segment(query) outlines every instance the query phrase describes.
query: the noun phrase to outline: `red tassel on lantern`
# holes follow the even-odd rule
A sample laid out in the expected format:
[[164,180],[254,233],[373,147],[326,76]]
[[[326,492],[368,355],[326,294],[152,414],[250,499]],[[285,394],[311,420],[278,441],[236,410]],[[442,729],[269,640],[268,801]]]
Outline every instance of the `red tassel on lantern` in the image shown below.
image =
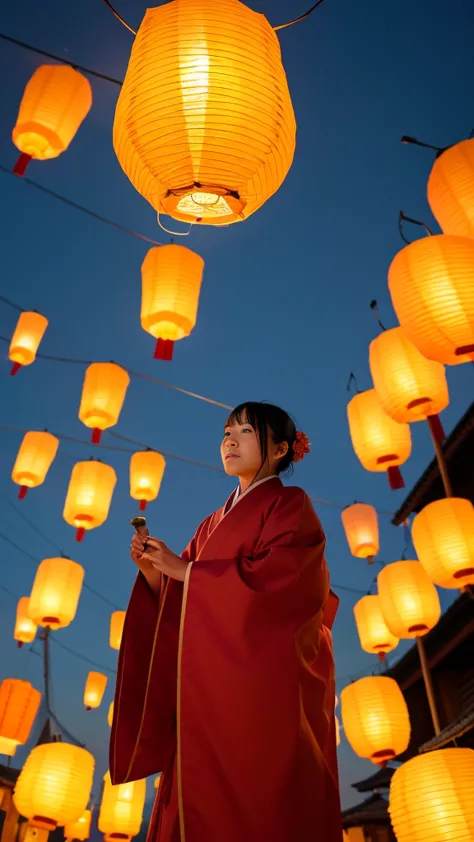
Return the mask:
[[436,441],[440,444],[444,442],[446,437],[439,415],[435,414],[427,417],[427,421],[431,430],[433,436]]
[[390,488],[393,490],[398,490],[404,488],[405,484],[399,466],[390,466],[387,471]]
[[23,485],[21,485],[18,494],[18,499],[24,499],[26,496],[28,491],[28,487]]
[[32,156],[26,153],[21,153],[13,169],[13,173],[19,177],[23,177],[30,162],[32,160]]
[[157,341],[154,354],[154,358],[166,361],[171,361],[173,358],[174,342],[171,340],[166,340],[159,338]]
[[22,641],[18,641],[17,644],[17,648],[21,649],[23,647],[23,643]]
[[76,542],[82,542],[83,539],[85,535],[85,531],[86,531],[84,527],[78,527],[76,531]]
[[101,440],[102,430],[98,429],[99,428],[95,428],[92,430],[91,441],[92,443],[97,445],[99,444]]
[[15,362],[12,367],[11,371],[10,372],[10,376],[14,376],[22,367],[22,364],[17,362]]
[[378,657],[379,661],[384,662],[385,662],[386,658],[386,653],[383,651],[379,651],[378,653]]
[[140,500],[139,505],[139,510],[141,511],[145,511],[147,506],[147,501],[145,500]]

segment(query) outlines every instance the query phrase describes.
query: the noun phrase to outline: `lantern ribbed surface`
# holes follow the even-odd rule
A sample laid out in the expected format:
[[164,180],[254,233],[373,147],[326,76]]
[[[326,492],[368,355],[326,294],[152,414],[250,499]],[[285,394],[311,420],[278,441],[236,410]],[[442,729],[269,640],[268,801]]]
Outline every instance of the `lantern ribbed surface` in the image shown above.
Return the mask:
[[15,745],[24,745],[28,739],[40,705],[41,695],[29,682],[18,679],[4,679],[0,685],[0,738],[10,741]]
[[85,810],[84,812],[78,820],[74,822],[66,824],[64,830],[64,835],[66,839],[75,839],[79,842],[84,842],[90,837],[90,833],[92,814],[91,810]]
[[17,607],[14,634],[14,639],[21,644],[32,642],[35,639],[37,627],[29,615],[29,597],[21,597],[18,602]]
[[419,560],[431,580],[441,588],[459,588],[474,584],[474,507],[470,500],[452,497],[439,500],[429,504],[414,518],[412,529],[412,538]]
[[385,412],[398,423],[406,423],[424,420],[429,416],[440,413],[449,403],[449,394],[444,366],[423,356],[414,344],[410,341],[401,327],[384,331],[370,343],[369,360],[371,373],[375,389]]
[[88,530],[98,527],[104,523],[108,516],[113,493],[117,479],[113,468],[99,461],[91,460],[89,461],[76,463],[72,472],[65,503],[63,516],[67,523],[80,529]]
[[296,125],[278,38],[264,15],[254,12],[238,0],[175,0],[159,7],[148,9],[135,38],[124,82],[118,99],[113,130],[113,144],[119,163],[136,189],[158,211],[184,221],[212,224],[229,224],[246,218],[260,207],[282,184],[294,158]]
[[389,564],[382,569],[377,578],[378,592],[383,617],[391,633],[400,639],[410,639],[423,636],[429,632],[437,623],[441,614],[441,610],[438,593],[433,583],[419,561],[413,560],[404,560]]
[[390,786],[389,811],[392,824],[398,842],[471,842],[474,837],[474,750],[467,748],[447,748],[426,753],[416,756],[398,768],[392,778]]
[[449,235],[436,235],[415,241],[401,250],[393,260],[389,270],[388,282],[393,305],[400,323],[408,337],[426,358],[454,366],[474,359],[474,239]]
[[387,653],[395,649],[400,640],[392,634],[387,625],[382,614],[379,595],[366,595],[359,600],[354,606],[354,615],[360,642],[361,648],[365,651],[372,654],[378,654],[381,659]]
[[409,458],[411,451],[411,438],[410,429],[407,424],[399,424],[391,419],[383,409],[375,389],[371,389],[355,395],[349,403],[347,408],[349,427],[353,448],[363,467],[367,470],[375,472],[385,472],[389,467],[401,465]]
[[163,246],[150,248],[142,264],[142,285],[141,324],[144,330],[156,338],[174,341],[182,339],[190,334],[196,323],[199,297],[203,274],[204,262],[200,256],[184,246],[171,244]]
[[84,705],[88,708],[94,709],[100,707],[107,684],[107,676],[98,672],[90,671],[87,677],[84,694]]
[[57,157],[68,147],[92,105],[92,90],[87,78],[70,66],[58,64],[53,66],[45,65],[38,67],[27,84],[22,98],[16,123],[12,135],[13,141],[20,151],[36,159],[48,159]]
[[384,763],[405,751],[409,743],[411,730],[407,705],[398,684],[391,678],[383,676],[373,676],[360,679],[344,688],[341,693],[341,711],[344,733],[357,756],[369,759],[375,763]]
[[21,313],[19,318],[10,344],[9,353],[9,359],[13,362],[23,366],[29,365],[35,361],[38,348],[49,322],[45,317],[38,313],[26,311]]
[[145,779],[113,786],[108,772],[104,778],[104,785],[98,823],[99,831],[107,835],[120,833],[129,836],[134,836],[139,833],[142,821],[146,792],[146,783]]
[[120,649],[126,613],[125,611],[114,611],[111,615],[110,624],[109,643],[111,648],[118,650]]
[[375,556],[379,550],[379,537],[377,515],[375,508],[370,505],[362,503],[355,503],[343,510],[341,515],[343,525],[350,550],[353,556],[360,558],[367,558]]
[[130,380],[128,373],[121,367],[113,363],[93,363],[86,369],[79,412],[79,418],[85,426],[102,431],[115,425],[118,421]]
[[164,457],[159,453],[152,451],[147,451],[143,452],[138,452],[132,455],[130,463],[130,496],[134,499],[144,503],[149,502],[157,498],[161,485],[166,464]]
[[19,449],[12,472],[12,479],[16,484],[29,488],[33,488],[42,484],[55,457],[59,446],[59,439],[47,432],[32,431],[25,434]]
[[428,182],[427,191],[428,199],[432,212],[444,233],[462,236],[474,237],[474,138],[463,141],[444,151],[435,161]]
[[38,625],[47,626],[53,629],[63,628],[69,625],[75,617],[84,579],[84,567],[68,558],[50,558],[42,561],[38,567],[29,602],[29,611],[31,619]]
[[89,752],[82,748],[67,743],[57,742],[37,746],[30,752],[17,780],[13,800],[17,809],[20,814],[33,821],[37,817],[48,820],[53,825],[61,826],[80,818],[87,806],[92,786],[94,767],[94,758]]

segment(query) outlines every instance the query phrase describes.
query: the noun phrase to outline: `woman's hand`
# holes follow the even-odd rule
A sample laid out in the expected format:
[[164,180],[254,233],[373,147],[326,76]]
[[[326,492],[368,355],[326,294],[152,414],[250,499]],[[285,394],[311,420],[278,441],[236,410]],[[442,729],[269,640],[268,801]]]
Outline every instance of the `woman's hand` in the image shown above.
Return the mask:
[[[152,565],[155,571],[159,571],[173,579],[184,582],[188,563],[172,552],[168,548],[163,542],[154,538],[148,537],[146,541],[147,547],[145,554],[143,550],[144,541],[142,543],[142,554],[140,560]],[[132,551],[134,545],[132,540]]]
[[149,560],[145,558],[143,551],[148,538],[144,538],[138,534],[134,534],[131,544],[130,553],[132,559],[142,573],[153,593],[159,595],[161,590],[161,572],[153,567]]

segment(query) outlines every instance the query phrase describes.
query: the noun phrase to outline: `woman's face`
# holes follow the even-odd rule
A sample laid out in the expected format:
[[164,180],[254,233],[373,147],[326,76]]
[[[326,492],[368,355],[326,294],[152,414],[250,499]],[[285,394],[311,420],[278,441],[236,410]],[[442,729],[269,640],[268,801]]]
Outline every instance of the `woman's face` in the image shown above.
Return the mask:
[[221,456],[226,474],[252,482],[255,478],[276,473],[278,463],[288,450],[288,444],[284,442],[278,445],[273,442],[272,433],[268,429],[268,453],[266,461],[262,459],[259,440],[256,430],[248,423],[234,424],[230,426],[226,426],[221,447]]

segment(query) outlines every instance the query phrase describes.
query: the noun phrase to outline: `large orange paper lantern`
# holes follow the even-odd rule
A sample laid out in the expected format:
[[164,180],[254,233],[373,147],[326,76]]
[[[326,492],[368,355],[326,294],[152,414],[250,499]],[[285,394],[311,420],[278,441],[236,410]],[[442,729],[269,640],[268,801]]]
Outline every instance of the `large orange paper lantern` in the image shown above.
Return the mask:
[[22,647],[24,643],[30,643],[35,639],[37,627],[29,615],[29,597],[23,597],[19,599],[17,606],[16,617],[14,632],[14,638],[18,644],[18,648]]
[[113,786],[108,771],[104,777],[104,785],[98,823],[99,831],[107,836],[119,834],[129,837],[137,835],[140,831],[146,794],[146,780],[144,779]]
[[262,206],[284,181],[294,156],[296,125],[278,39],[266,18],[237,0],[175,0],[148,10],[135,38],[126,75],[117,103],[113,134],[114,148],[120,164],[134,186],[157,211],[187,222],[225,225],[245,219]]
[[87,427],[92,428],[92,442],[96,444],[100,442],[102,431],[115,425],[118,421],[130,380],[127,371],[114,363],[93,363],[86,369],[79,412],[79,418]]
[[0,685],[0,753],[5,753],[13,756],[17,747],[26,743],[28,739],[40,705],[41,695],[29,682],[18,679],[4,679]]
[[371,564],[375,556],[379,550],[379,541],[377,513],[374,507],[370,505],[361,503],[356,503],[345,508],[342,512],[342,522],[351,553],[356,557],[361,558],[367,558]]
[[438,362],[425,358],[407,336],[400,326],[381,333],[370,345],[369,357],[370,369],[375,389],[385,412],[398,423],[408,423],[427,419],[441,441],[444,437],[438,415],[449,403],[449,394],[444,366]]
[[101,704],[107,683],[107,676],[98,672],[90,671],[87,677],[84,694],[84,704],[87,710],[98,708]]
[[75,617],[81,592],[84,575],[84,567],[68,558],[49,558],[42,561],[38,567],[31,594],[28,608],[31,619],[38,625],[49,627],[54,630],[68,626]]
[[379,598],[383,617],[392,634],[401,639],[410,639],[423,636],[429,632],[437,623],[441,614],[441,609],[437,590],[419,561],[411,560],[404,560],[389,564],[378,574],[377,581]]
[[204,266],[204,262],[200,256],[184,246],[171,244],[163,246],[150,248],[144,260],[141,268],[142,278],[141,323],[144,330],[156,338],[155,358],[168,360],[172,359],[174,342],[188,336],[195,326]]
[[341,693],[341,712],[344,732],[351,746],[357,755],[377,763],[383,764],[405,751],[409,743],[411,730],[407,705],[398,684],[393,679],[383,676],[373,676],[360,679],[344,688]]
[[14,792],[13,801],[19,813],[29,819],[31,824],[50,830],[68,823],[77,821],[86,809],[91,790],[94,770],[94,758],[87,750],[67,743],[56,742],[38,745],[30,753],[19,775]]
[[66,824],[64,828],[64,835],[67,840],[78,840],[78,842],[84,842],[89,839],[91,826],[92,812],[86,809],[77,821]]
[[9,360],[14,362],[10,374],[15,375],[20,368],[32,364],[35,360],[39,345],[42,339],[48,324],[48,320],[38,312],[23,311],[19,318],[9,348]]
[[442,230],[446,234],[474,237],[474,139],[468,139],[461,142],[445,150],[437,157],[428,180],[427,193],[431,209]]
[[404,487],[404,483],[398,466],[402,464],[409,458],[411,451],[411,436],[408,424],[399,424],[391,419],[384,411],[375,389],[371,389],[355,395],[349,403],[347,408],[349,427],[353,448],[362,465],[366,470],[376,472],[387,472],[391,488],[396,489]]
[[37,68],[25,88],[12,136],[13,142],[22,153],[13,171],[18,175],[23,176],[30,159],[46,160],[57,157],[67,149],[92,105],[92,93],[90,84],[84,75],[67,65],[43,65]]
[[108,516],[113,493],[117,479],[113,468],[97,460],[88,460],[90,461],[76,463],[72,472],[64,508],[63,516],[67,523],[76,528],[76,541],[82,541],[85,532],[102,525]]
[[121,643],[126,613],[125,611],[115,611],[111,614],[110,627],[110,632],[109,639],[110,647],[119,651]]
[[383,617],[379,597],[378,595],[366,595],[359,600],[354,606],[353,610],[361,647],[365,651],[372,654],[377,654],[380,660],[384,660],[386,654],[396,648],[400,640],[391,633]]
[[30,431],[26,433],[20,446],[12,472],[12,480],[21,487],[18,494],[19,500],[24,498],[29,488],[34,488],[42,484],[55,457],[59,446],[59,439],[47,432]]
[[454,366],[474,359],[474,239],[449,235],[436,235],[415,241],[401,250],[393,260],[389,270],[389,286],[393,305],[400,323],[408,337],[426,358]]
[[389,811],[392,824],[398,842],[466,842],[474,838],[474,750],[467,748],[445,748],[416,756],[396,769],[390,784]]
[[426,505],[413,521],[412,530],[413,541],[419,560],[431,580],[437,585],[444,588],[459,588],[474,584],[474,507],[468,499],[450,497]]
[[140,501],[139,510],[145,510],[147,503],[157,498],[161,485],[166,463],[164,458],[161,454],[154,451],[142,451],[132,455],[130,463],[130,496],[134,499]]

